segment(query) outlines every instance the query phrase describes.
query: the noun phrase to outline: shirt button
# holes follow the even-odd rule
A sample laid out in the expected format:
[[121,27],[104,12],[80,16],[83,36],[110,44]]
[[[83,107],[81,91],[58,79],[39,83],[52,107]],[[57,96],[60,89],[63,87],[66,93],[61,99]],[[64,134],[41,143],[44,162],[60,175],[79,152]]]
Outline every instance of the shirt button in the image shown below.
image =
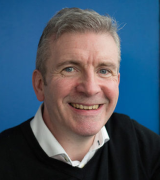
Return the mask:
[[69,160],[67,156],[64,156],[65,161],[68,162],[69,162]]

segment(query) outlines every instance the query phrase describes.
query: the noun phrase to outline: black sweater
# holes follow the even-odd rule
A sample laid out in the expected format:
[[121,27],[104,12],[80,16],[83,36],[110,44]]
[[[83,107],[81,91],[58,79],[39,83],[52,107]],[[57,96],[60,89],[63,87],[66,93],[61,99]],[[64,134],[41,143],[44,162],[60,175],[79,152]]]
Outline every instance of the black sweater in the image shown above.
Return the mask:
[[0,180],[83,180],[153,180],[160,180],[160,137],[146,128],[137,123],[136,121],[130,120],[128,116],[114,113],[106,125],[106,127],[111,140],[98,150],[94,156],[82,169],[75,167],[73,167],[63,162],[54,159],[47,156],[38,143],[30,127],[30,120],[27,121],[18,126],[5,131],[0,134]]

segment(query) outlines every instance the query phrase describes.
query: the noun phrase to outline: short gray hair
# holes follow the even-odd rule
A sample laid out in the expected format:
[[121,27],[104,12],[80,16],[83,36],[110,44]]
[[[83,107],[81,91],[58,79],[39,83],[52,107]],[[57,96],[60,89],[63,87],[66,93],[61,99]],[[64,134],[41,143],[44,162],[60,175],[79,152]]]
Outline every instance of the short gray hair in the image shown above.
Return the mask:
[[45,76],[47,71],[46,66],[46,62],[50,55],[50,48],[49,48],[51,36],[55,34],[55,40],[59,38],[62,34],[66,33],[75,32],[85,33],[86,32],[105,33],[109,33],[113,38],[117,45],[119,52],[119,63],[121,54],[120,49],[120,39],[117,33],[117,25],[116,21],[109,16],[103,16],[92,10],[88,10],[88,9],[84,10],[77,8],[65,8],[61,10],[51,18],[44,30],[40,39],[38,46],[36,61],[36,69],[38,69],[41,73],[43,77],[44,83],[46,84]]

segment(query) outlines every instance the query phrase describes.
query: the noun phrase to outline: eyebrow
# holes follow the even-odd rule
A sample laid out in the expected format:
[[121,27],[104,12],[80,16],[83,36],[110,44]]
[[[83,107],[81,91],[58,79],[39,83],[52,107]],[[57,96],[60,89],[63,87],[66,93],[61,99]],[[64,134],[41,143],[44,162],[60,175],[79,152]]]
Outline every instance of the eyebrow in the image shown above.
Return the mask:
[[72,65],[79,65],[80,67],[80,63],[76,61],[72,60],[68,60],[70,61],[65,61],[57,64],[57,68],[60,68],[62,66],[71,64]]
[[[68,60],[70,61],[67,60],[62,62],[61,62],[57,64],[57,68],[59,68],[66,65],[71,65],[82,66],[81,63],[82,62],[79,62],[76,60],[77,61],[73,60]],[[97,67],[99,67],[103,66],[112,68],[116,70],[117,70],[120,68],[116,66],[117,65],[111,62],[102,62],[100,63],[99,63]]]
[[117,65],[111,62],[103,62],[99,64],[98,67],[104,66],[113,68],[114,69],[118,69],[118,67],[116,66]]

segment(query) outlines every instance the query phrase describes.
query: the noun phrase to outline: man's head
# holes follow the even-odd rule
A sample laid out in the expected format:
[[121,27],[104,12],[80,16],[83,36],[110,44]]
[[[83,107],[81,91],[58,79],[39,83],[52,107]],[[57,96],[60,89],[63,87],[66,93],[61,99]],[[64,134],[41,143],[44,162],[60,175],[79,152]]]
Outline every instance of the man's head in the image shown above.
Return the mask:
[[108,16],[102,16],[96,12],[92,10],[84,10],[77,8],[67,8],[60,10],[55,16],[51,18],[44,30],[40,39],[37,52],[36,65],[36,69],[40,71],[43,77],[43,78],[46,85],[45,75],[47,70],[46,65],[46,61],[47,61],[49,57],[51,52],[49,46],[50,46],[50,42],[56,40],[65,33],[77,32],[82,33],[88,32],[101,33],[109,33],[113,38],[117,45],[119,53],[119,63],[120,61],[120,41],[119,37],[117,33],[117,25],[115,20]]
[[44,101],[44,106],[43,117],[46,124],[57,139],[66,137],[67,138],[92,136],[96,134],[111,116],[117,103],[119,92],[119,82],[120,76],[119,72],[120,50],[119,39],[116,31],[116,27],[112,24],[112,20],[108,17],[101,16],[93,11],[74,9],[64,9],[58,13],[55,17],[51,19],[44,31],[39,44],[37,56],[37,68],[33,74],[33,84],[38,100]]

